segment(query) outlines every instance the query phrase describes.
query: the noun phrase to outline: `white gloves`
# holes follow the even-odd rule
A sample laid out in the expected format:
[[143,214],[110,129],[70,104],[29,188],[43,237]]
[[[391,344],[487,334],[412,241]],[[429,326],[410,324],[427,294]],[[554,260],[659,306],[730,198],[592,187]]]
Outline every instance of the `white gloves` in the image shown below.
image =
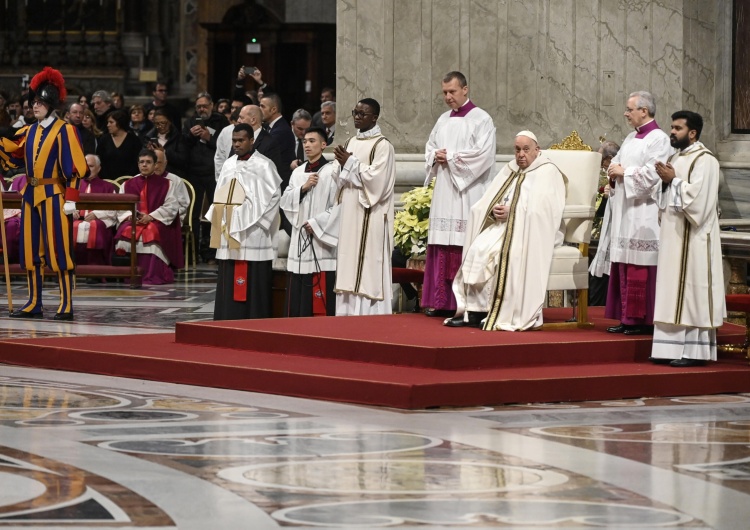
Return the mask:
[[76,203],[73,201],[66,201],[64,204],[63,208],[63,212],[67,215],[72,215],[76,210]]

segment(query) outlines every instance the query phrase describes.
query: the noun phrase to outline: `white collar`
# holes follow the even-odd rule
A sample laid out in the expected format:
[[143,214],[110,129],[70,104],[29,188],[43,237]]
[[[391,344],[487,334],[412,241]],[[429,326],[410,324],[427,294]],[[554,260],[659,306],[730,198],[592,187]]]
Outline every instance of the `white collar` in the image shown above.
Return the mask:
[[269,129],[273,128],[273,127],[277,121],[281,119],[282,116],[281,115],[275,119],[267,124]]
[[358,130],[357,135],[357,139],[364,139],[371,138],[382,134],[379,125],[375,124],[372,128],[368,130],[363,132]]
[[39,123],[42,128],[46,128],[54,122],[57,118],[57,116],[55,112],[54,111],[51,113],[45,118],[39,122]]

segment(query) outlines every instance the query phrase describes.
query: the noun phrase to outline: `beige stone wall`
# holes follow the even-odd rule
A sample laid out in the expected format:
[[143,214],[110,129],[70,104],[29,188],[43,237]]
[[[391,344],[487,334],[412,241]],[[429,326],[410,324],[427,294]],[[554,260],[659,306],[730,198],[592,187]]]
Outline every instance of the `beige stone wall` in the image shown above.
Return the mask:
[[711,148],[716,140],[714,82],[717,59],[717,18],[731,1],[666,0],[338,0],[337,86],[342,126],[353,132],[347,112],[360,97],[375,97],[383,106],[381,125],[399,153],[420,153],[435,119],[445,110],[440,91],[440,79],[448,70],[457,69],[467,74],[473,100],[496,119],[498,153],[510,153],[514,133],[525,127],[535,131],[544,147],[577,129],[586,143],[596,146],[601,135],[619,142],[630,132],[622,115],[628,93],[645,88],[657,97],[657,121],[668,131],[670,112],[684,108],[696,109],[706,117],[705,141]]

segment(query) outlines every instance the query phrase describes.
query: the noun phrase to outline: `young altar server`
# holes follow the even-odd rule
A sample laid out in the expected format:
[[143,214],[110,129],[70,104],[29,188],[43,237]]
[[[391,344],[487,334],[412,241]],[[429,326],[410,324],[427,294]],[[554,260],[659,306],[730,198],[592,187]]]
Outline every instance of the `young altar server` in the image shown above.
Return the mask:
[[321,154],[327,145],[325,130],[321,128],[308,128],[304,135],[303,146],[307,161],[293,171],[289,184],[281,199],[280,205],[292,227],[291,240],[287,262],[288,278],[286,308],[286,315],[291,317],[304,316],[335,315],[336,301],[334,290],[336,265],[336,249],[338,238],[338,209],[334,207],[337,189],[337,184],[332,175],[334,164],[328,162]]
[[352,113],[358,134],[344,146],[338,145],[334,150],[336,161],[333,174],[339,185],[340,218],[336,284],[336,315],[392,314],[391,244],[393,237],[393,193],[395,181],[395,156],[393,147],[382,134],[377,122],[380,111],[380,104],[370,97],[359,101]]
[[[126,181],[120,192],[140,195],[135,226],[136,234],[136,249],[138,266],[144,269],[142,282],[147,285],[161,285],[175,282],[172,268],[179,269],[184,266],[178,196],[173,182],[155,172],[157,157],[153,150],[144,149],[139,153],[138,164],[140,174]],[[131,236],[133,228],[131,213],[126,211],[119,214],[120,225],[116,235],[116,253],[122,255],[131,252]]]
[[205,217],[211,221],[211,247],[217,249],[218,273],[214,314],[214,320],[229,320],[259,318],[268,318],[272,316],[272,264],[276,254],[273,241],[279,222],[278,217],[281,179],[272,160],[253,150],[254,133],[250,125],[243,123],[236,125],[232,133],[232,144],[235,154],[224,162],[219,177],[213,203]]
[[659,205],[661,211],[660,246],[657,274],[654,319],[654,333],[651,362],[668,364],[674,367],[699,366],[716,359],[716,329],[723,324],[726,313],[719,221],[717,212],[720,169],[717,159],[699,140],[704,120],[699,114],[683,110],[672,114],[670,144],[679,150],[665,164],[657,162],[655,168],[662,182]]

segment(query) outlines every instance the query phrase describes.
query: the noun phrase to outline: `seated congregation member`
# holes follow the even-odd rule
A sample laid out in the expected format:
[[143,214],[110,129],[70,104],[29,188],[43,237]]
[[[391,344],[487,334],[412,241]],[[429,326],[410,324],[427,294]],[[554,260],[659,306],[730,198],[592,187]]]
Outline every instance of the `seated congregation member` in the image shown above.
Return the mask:
[[144,145],[147,140],[147,134],[152,128],[152,124],[146,120],[144,109],[142,105],[136,104],[130,107],[129,111],[130,121],[129,125],[130,129],[139,139]]
[[169,162],[167,154],[164,149],[156,148],[154,151],[157,157],[154,172],[156,175],[160,175],[169,180],[174,190],[174,194],[177,201],[181,227],[185,224],[186,218],[191,200],[187,187],[183,179],[169,171]]
[[106,122],[107,132],[99,140],[96,153],[100,158],[102,166],[101,178],[113,180],[121,176],[132,176],[138,174],[138,159],[142,144],[136,135],[130,130],[128,114],[121,110],[117,110],[108,115]]
[[[136,248],[138,266],[144,270],[142,283],[149,285],[159,285],[174,282],[173,268],[178,270],[184,266],[178,199],[174,183],[162,175],[155,174],[157,155],[153,150],[143,149],[138,157],[139,174],[126,182],[120,192],[140,195],[135,226],[137,243]],[[134,226],[129,212],[121,212],[119,216],[120,224],[116,236],[116,254],[125,255],[131,251],[131,235]]]
[[167,112],[162,109],[158,109],[154,112],[153,121],[153,128],[146,133],[146,147],[155,150],[164,149],[168,163],[167,170],[171,173],[179,177],[185,177],[186,155],[181,132],[174,127]]
[[337,295],[336,315],[367,315],[392,313],[392,294],[391,243],[393,239],[393,193],[395,182],[395,154],[393,146],[382,134],[377,122],[380,111],[380,104],[370,97],[359,101],[352,113],[358,134],[343,146],[339,145],[333,150],[337,162],[334,167],[334,175],[340,190],[340,218],[336,284],[335,291]]
[[336,181],[332,178],[333,166],[321,155],[326,146],[325,130],[321,128],[309,128],[304,136],[304,150],[308,161],[297,167],[291,174],[290,182],[281,199],[281,206],[292,226],[291,241],[287,263],[288,277],[286,315],[292,317],[326,315],[335,316],[336,302],[334,291],[336,264],[336,250],[338,235],[338,214],[334,207],[337,189]]
[[[113,210],[78,210],[73,213],[73,228],[75,247],[76,264],[110,265],[113,249],[114,233],[113,228],[117,223],[117,213]],[[82,180],[79,191],[81,196],[91,193],[117,193],[116,187],[111,183],[100,178],[101,162],[96,155],[90,154],[85,157],[90,172],[88,177]]]
[[211,248],[217,248],[218,274],[214,315],[214,320],[229,320],[270,317],[272,309],[271,297],[272,265],[276,253],[272,242],[278,229],[278,217],[281,180],[273,163],[266,157],[253,149],[253,129],[246,123],[240,123],[233,128],[232,144],[235,154],[225,161],[218,179],[214,203],[207,212],[206,218],[211,221]]
[[500,330],[512,331],[534,329],[542,325],[542,311],[554,247],[563,244],[562,217],[566,195],[566,178],[552,162],[541,153],[535,135],[527,130],[517,134],[514,146],[516,159],[506,165],[490,184],[484,195],[471,209],[465,245],[465,257],[454,280],[453,289],[457,302],[456,316],[446,320],[445,325],[454,327],[469,326],[482,327],[487,331]]
[[[3,214],[6,232],[7,252],[9,263],[18,263],[20,259],[19,252],[20,246],[21,216],[21,209],[4,209]],[[10,184],[7,191],[19,193],[23,190],[26,185],[27,176],[22,174],[16,177]]]

